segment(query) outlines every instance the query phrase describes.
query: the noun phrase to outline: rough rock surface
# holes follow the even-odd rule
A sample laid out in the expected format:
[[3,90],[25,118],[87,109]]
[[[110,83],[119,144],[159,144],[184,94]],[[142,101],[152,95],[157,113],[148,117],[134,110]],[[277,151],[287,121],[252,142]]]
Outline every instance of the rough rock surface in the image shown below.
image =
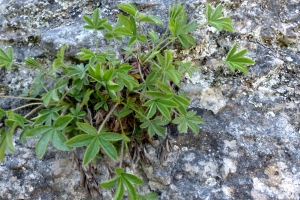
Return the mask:
[[[226,1],[210,0],[211,4],[223,3],[224,12],[234,20],[236,33],[218,32],[213,28],[207,27],[193,34],[197,39],[197,46],[187,51],[178,51],[174,53],[186,60],[191,60],[200,66],[209,65],[198,69],[192,78],[187,76],[181,87],[192,99],[192,107],[205,120],[198,135],[189,134],[181,135],[177,134],[176,127],[169,127],[169,137],[160,142],[156,141],[154,146],[146,146],[149,162],[141,167],[140,172],[147,184],[141,190],[146,192],[150,190],[160,193],[160,199],[276,199],[299,199],[300,195],[300,146],[300,121],[300,4],[298,0],[224,0]],[[66,55],[71,61],[80,48],[93,48],[93,36],[91,32],[85,31],[81,28],[83,24],[82,15],[89,14],[97,7],[101,8],[103,16],[114,22],[118,13],[117,6],[121,1],[75,0],[71,1],[57,0],[26,0],[22,1],[0,0],[0,47],[12,46],[19,62],[25,57],[35,57],[48,64],[63,43],[68,45]],[[7,156],[4,163],[0,163],[0,199],[88,199],[92,198],[79,186],[80,174],[72,164],[71,153],[61,153],[50,147],[42,161],[38,160],[34,153],[34,140],[24,146],[20,145],[16,139],[15,143],[18,150],[16,154]],[[215,63],[223,58],[235,40],[240,48],[249,48],[248,56],[256,59],[256,65],[249,67],[250,74],[231,73],[226,67]],[[15,94],[28,87],[35,73],[24,69],[7,72],[2,68],[0,76],[0,93]],[[165,22],[167,10],[174,0],[165,1],[131,0],[145,12],[161,16]],[[199,19],[199,24],[204,20],[205,0],[183,0],[191,19]],[[21,102],[0,98],[0,107],[8,110]],[[111,193],[104,193],[105,199],[110,199]],[[100,47],[105,48],[106,42],[102,39]],[[170,152],[166,153],[168,144]]]

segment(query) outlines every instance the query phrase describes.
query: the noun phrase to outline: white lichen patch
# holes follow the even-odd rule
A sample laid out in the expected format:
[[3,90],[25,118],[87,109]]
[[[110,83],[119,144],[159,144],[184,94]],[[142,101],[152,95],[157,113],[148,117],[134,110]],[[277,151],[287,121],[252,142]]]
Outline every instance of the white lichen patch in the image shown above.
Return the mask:
[[276,163],[272,163],[265,168],[264,172],[267,176],[267,178],[256,178],[258,177],[253,178],[253,188],[251,192],[251,195],[256,199],[269,199],[265,196],[276,196],[278,200],[279,199],[285,200],[286,199],[297,199],[300,189],[299,185],[295,182],[293,173],[290,172],[288,167],[286,163],[280,162],[274,162]]
[[225,158],[223,159],[223,163],[222,174],[223,178],[226,178],[227,177],[229,173],[235,173],[237,169],[237,166],[235,161],[231,159],[227,158]]
[[216,114],[224,107],[225,107],[228,100],[228,99],[223,96],[222,94],[222,90],[219,88],[206,88],[202,93],[200,99],[200,103],[202,107],[208,110],[210,110],[215,114]]
[[200,170],[198,166],[194,166],[189,163],[185,163],[185,171],[191,173],[192,174],[196,173],[196,175],[199,171]]

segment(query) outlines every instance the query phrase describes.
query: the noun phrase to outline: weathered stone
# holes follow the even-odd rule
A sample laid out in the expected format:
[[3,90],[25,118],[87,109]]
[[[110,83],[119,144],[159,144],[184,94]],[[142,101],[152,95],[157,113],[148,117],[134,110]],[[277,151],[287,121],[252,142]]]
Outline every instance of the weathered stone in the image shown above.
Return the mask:
[[[224,13],[233,19],[236,33],[231,34],[225,31],[219,32],[209,26],[195,31],[194,35],[197,40],[197,45],[189,50],[177,50],[172,53],[184,61],[191,61],[200,66],[192,78],[186,76],[181,88],[191,99],[191,109],[195,110],[205,120],[200,126],[201,130],[197,135],[189,134],[177,135],[175,127],[169,127],[168,139],[171,144],[171,151],[166,154],[161,151],[165,141],[155,141],[153,146],[145,147],[149,163],[136,168],[136,172],[144,179],[146,185],[140,188],[142,192],[156,191],[160,194],[161,199],[298,199],[300,192],[299,136],[300,100],[300,21],[300,4],[298,0],[265,1],[257,0],[226,0],[224,1],[207,1],[215,5],[221,2],[224,7]],[[60,0],[46,1],[28,0],[20,1],[0,0],[0,47],[12,46],[19,63],[26,57],[34,57],[49,65],[63,43],[67,43],[66,57],[70,60],[76,60],[75,54],[83,47],[93,49],[93,33],[82,29],[82,15],[90,15],[95,8],[100,7],[102,16],[114,23],[119,12],[117,6],[121,1],[104,0],[68,1]],[[35,141],[31,140],[24,146],[15,139],[17,153],[6,157],[4,162],[0,164],[0,199],[91,199],[80,185],[80,176],[87,171],[80,172],[72,165],[71,153],[60,152],[50,146],[43,160],[36,159],[34,151]],[[1,93],[16,95],[28,87],[34,78],[35,71],[15,69],[11,72],[1,69],[0,82]],[[256,64],[249,67],[249,74],[232,73],[219,62],[226,54],[236,40],[239,49],[248,48],[248,56],[256,60]],[[165,23],[163,27],[151,27],[162,33],[166,29],[167,9],[174,1],[158,1],[134,0],[135,5],[144,12],[160,16]],[[190,19],[196,19],[201,25],[205,20],[205,0],[184,0]],[[10,109],[23,104],[20,100],[0,99],[0,108]],[[108,180],[108,167],[99,164],[96,168],[101,173],[92,175],[99,181]],[[109,191],[101,190],[103,199],[111,199],[113,194]],[[107,44],[99,33],[100,48],[104,49]]]

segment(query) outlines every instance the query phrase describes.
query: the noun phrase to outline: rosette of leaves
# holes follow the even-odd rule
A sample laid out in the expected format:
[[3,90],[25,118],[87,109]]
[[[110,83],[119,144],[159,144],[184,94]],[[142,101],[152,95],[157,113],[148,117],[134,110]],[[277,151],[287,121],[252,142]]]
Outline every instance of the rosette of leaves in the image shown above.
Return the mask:
[[[170,50],[165,50],[177,39],[186,49],[197,43],[190,33],[198,27],[195,20],[189,21],[183,5],[180,3],[172,6],[169,10],[168,28],[165,34],[160,35],[153,30],[145,31],[143,27],[143,23],[150,23],[156,26],[162,25],[162,21],[157,17],[147,15],[141,12],[132,4],[120,4],[119,8],[122,12],[118,17],[117,23],[113,25],[109,24],[107,19],[101,18],[99,9],[95,10],[91,17],[83,16],[85,23],[84,28],[95,31],[95,42],[96,50],[82,49],[77,55],[82,64],[66,64],[63,57],[68,46],[62,45],[50,69],[44,68],[34,58],[25,58],[26,65],[40,70],[30,89],[21,97],[31,102],[19,108],[30,106],[38,106],[25,116],[19,115],[12,110],[8,111],[0,110],[0,118],[6,126],[0,130],[0,160],[4,159],[6,153],[14,153],[15,149],[12,141],[17,128],[21,128],[20,140],[25,143],[28,138],[39,137],[36,147],[36,153],[39,158],[43,157],[50,142],[57,150],[69,151],[73,148],[84,148],[83,166],[106,155],[113,160],[120,159],[120,167],[115,169],[116,176],[110,180],[100,183],[102,187],[109,189],[116,187],[115,199],[122,199],[126,188],[129,199],[157,199],[157,194],[153,193],[145,195],[137,194],[135,187],[144,183],[143,181],[133,174],[126,173],[122,167],[122,162],[125,150],[130,154],[128,144],[137,140],[141,143],[151,142],[151,138],[156,135],[165,136],[165,126],[171,123],[177,124],[179,133],[185,133],[189,130],[195,133],[199,132],[198,124],[202,123],[202,119],[193,110],[187,111],[190,106],[190,99],[183,93],[177,91],[185,72],[192,76],[192,71],[198,68],[189,63],[184,63],[174,58]],[[239,70],[247,74],[246,65],[255,64],[252,59],[245,57],[247,50],[238,51],[235,44],[227,55],[225,62],[231,70]],[[221,30],[233,31],[232,20],[221,15],[222,7],[218,5],[214,11],[207,3],[207,23]],[[120,41],[126,37],[128,38],[128,45],[124,48],[126,57],[118,57],[110,46],[104,51],[98,52],[98,31],[103,31],[104,38],[109,41],[115,40]],[[0,67],[5,66],[7,70],[16,65],[13,61],[13,52],[11,47],[6,50],[0,50]],[[45,83],[53,80],[53,87],[49,88]],[[37,116],[31,117],[34,112],[37,112]]]

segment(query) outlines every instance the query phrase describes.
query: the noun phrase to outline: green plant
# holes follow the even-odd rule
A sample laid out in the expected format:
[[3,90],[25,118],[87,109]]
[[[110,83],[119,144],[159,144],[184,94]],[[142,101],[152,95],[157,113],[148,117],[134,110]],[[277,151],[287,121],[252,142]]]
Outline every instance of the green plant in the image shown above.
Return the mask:
[[[176,41],[180,42],[185,49],[197,43],[190,33],[200,27],[195,21],[188,22],[188,18],[183,6],[179,3],[169,9],[168,28],[164,34],[160,35],[153,30],[146,32],[143,27],[143,23],[150,23],[161,26],[162,22],[158,17],[146,15],[138,11],[133,4],[123,4],[119,5],[120,10],[127,15],[119,14],[117,23],[113,26],[107,22],[107,19],[100,19],[100,10],[96,9],[91,18],[84,16],[85,28],[95,32],[96,47],[94,51],[87,49],[83,49],[77,55],[82,64],[65,64],[64,57],[66,45],[62,46],[55,59],[51,69],[44,69],[38,62],[31,58],[26,58],[25,63],[29,66],[39,69],[40,71],[30,89],[20,97],[10,97],[14,98],[22,98],[31,102],[24,106],[8,111],[0,110],[0,119],[5,119],[6,128],[1,128],[0,135],[0,160],[4,159],[6,153],[14,153],[15,149],[12,141],[16,128],[21,128],[20,141],[25,143],[27,138],[40,136],[36,146],[36,153],[39,158],[43,157],[50,142],[58,149],[64,151],[69,151],[74,147],[86,147],[82,165],[87,164],[105,154],[112,159],[120,161],[119,168],[115,169],[115,177],[100,184],[103,188],[111,189],[117,183],[114,199],[122,199],[126,187],[130,199],[156,199],[158,194],[152,193],[144,196],[137,194],[134,184],[139,185],[144,182],[135,175],[125,173],[122,164],[123,157],[128,150],[130,142],[139,138],[145,138],[149,140],[155,135],[165,136],[165,126],[171,123],[178,124],[179,133],[186,133],[189,129],[195,133],[199,132],[198,124],[202,123],[202,119],[193,111],[187,111],[190,105],[190,99],[183,93],[178,93],[176,88],[180,86],[180,82],[185,72],[192,76],[192,71],[198,68],[189,63],[184,63],[173,58],[171,51],[166,48]],[[219,4],[214,11],[207,3],[206,15],[208,20],[204,25],[210,24],[219,30],[225,29],[233,33],[232,20],[221,15],[222,8]],[[253,60],[244,56],[247,51],[246,49],[237,52],[234,44],[225,61],[232,71],[237,70],[247,73],[245,65],[254,64]],[[110,41],[128,39],[128,44],[123,48],[125,52],[125,58],[117,58],[109,45],[105,51],[98,52],[98,31],[104,31],[104,38]],[[0,67],[5,66],[8,70],[14,65],[12,48],[5,50],[0,49]],[[22,108],[35,105],[39,105],[24,117],[13,111]],[[45,87],[46,80],[51,80],[55,83],[52,88]],[[38,111],[37,117],[30,117],[33,113]],[[62,74],[57,78],[56,73]]]

